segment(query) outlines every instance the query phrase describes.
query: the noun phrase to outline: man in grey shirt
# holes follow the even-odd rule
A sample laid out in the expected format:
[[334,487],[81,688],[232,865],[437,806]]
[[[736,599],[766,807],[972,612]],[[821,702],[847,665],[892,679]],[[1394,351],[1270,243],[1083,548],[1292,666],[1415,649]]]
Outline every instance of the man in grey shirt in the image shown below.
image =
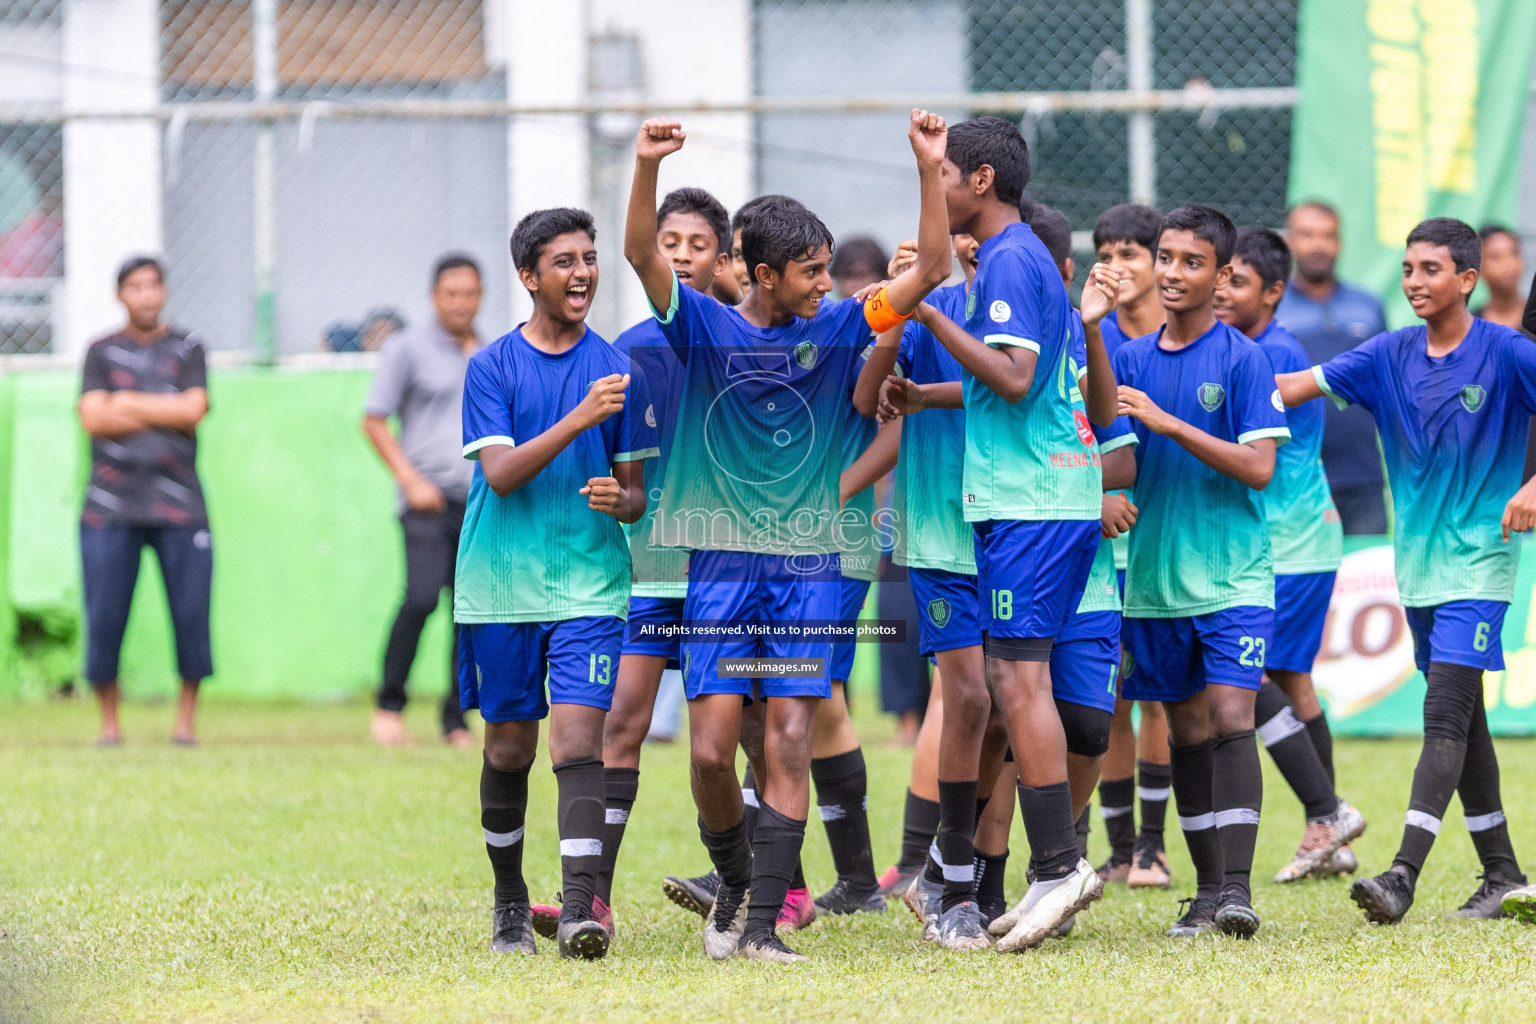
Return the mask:
[[[452,589],[458,545],[472,473],[472,463],[461,458],[461,404],[467,360],[482,344],[474,325],[482,293],[479,267],[467,256],[449,254],[436,264],[432,294],[436,317],[427,325],[398,333],[386,341],[365,407],[362,429],[394,476],[400,493],[399,510],[405,545],[406,583],[404,598],[391,628],[384,658],[383,677],[371,730],[376,741],[389,747],[414,743],[403,722],[407,681],[425,622],[437,608],[443,588]],[[457,647],[455,642],[449,664],[448,687],[442,706],[441,722],[445,742],[470,750],[478,745],[465,726],[457,689]],[[389,417],[399,420],[399,436],[390,431]]]

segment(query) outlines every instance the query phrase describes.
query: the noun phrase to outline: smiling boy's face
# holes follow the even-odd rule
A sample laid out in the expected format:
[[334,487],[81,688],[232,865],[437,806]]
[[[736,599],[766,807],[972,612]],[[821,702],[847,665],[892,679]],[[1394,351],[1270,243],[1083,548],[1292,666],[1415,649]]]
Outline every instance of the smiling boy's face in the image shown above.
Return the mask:
[[1449,247],[1429,242],[1415,242],[1407,247],[1402,266],[1402,289],[1415,314],[1424,319],[1430,319],[1458,304],[1464,305],[1475,286],[1479,272],[1471,267],[1458,273]]
[[1155,275],[1161,303],[1168,312],[1192,311],[1212,302],[1217,287],[1224,282],[1230,272],[1227,265],[1217,265],[1217,256],[1214,244],[1198,237],[1193,232],[1182,229],[1169,229],[1161,234],[1155,259]]
[[536,271],[520,270],[519,275],[523,284],[531,292],[535,305],[551,319],[559,323],[574,324],[583,322],[590,310],[598,282],[598,267],[595,241],[584,231],[573,231],[556,236],[547,243],[539,257]]

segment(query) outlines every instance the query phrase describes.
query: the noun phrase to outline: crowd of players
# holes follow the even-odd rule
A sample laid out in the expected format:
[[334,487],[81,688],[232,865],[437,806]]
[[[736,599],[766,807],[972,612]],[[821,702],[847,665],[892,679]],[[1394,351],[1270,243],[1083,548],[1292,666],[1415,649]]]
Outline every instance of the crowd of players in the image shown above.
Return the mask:
[[[585,325],[600,277],[592,217],[570,207],[532,212],[513,231],[510,255],[534,305],[529,321],[484,348],[472,328],[480,272],[463,259],[436,274],[464,292],[436,343],[441,376],[463,359],[462,456],[475,464],[466,493],[402,479],[404,507],[443,505],[461,530],[417,538],[420,597],[395,623],[375,736],[395,741],[414,642],[446,576],[453,586],[459,699],[485,722],[480,816],[494,876],[493,951],[536,953],[535,934],[556,939],[563,957],[607,955],[617,856],[639,789],[641,748],[664,669],[681,668],[689,707],[690,780],[710,872],[665,879],[666,895],[702,916],[707,956],[803,961],[779,936],[822,915],[881,913],[897,897],[920,919],[923,938],[951,950],[1027,951],[1066,933],[1109,883],[1169,887],[1161,823],[1170,792],[1197,878],[1168,936],[1257,933],[1250,878],[1262,801],[1261,742],[1307,811],[1305,833],[1278,883],[1357,870],[1350,845],[1367,823],[1335,790],[1331,737],[1310,678],[1342,549],[1342,528],[1320,457],[1325,398],[1373,417],[1395,504],[1396,576],[1426,688],[1423,742],[1398,853],[1386,872],[1354,881],[1350,895],[1373,923],[1401,921],[1452,795],[1459,795],[1484,874],[1459,916],[1536,918],[1536,900],[1511,847],[1482,697],[1482,672],[1503,668],[1500,640],[1523,534],[1536,524],[1536,483],[1520,484],[1536,390],[1536,346],[1468,309],[1483,252],[1478,234],[1460,220],[1428,219],[1406,238],[1402,289],[1422,325],[1377,335],[1315,367],[1276,316],[1293,260],[1284,238],[1206,207],[1113,206],[1092,231],[1097,258],[1073,309],[1070,228],[1061,213],[1028,200],[1029,150],[1015,125],[992,116],[957,123],[914,110],[908,133],[919,173],[920,221],[879,282],[832,300],[833,237],[816,215],[788,196],[759,196],[733,216],[703,189],[681,188],[657,202],[658,165],[686,140],[678,122],[654,118],[641,128],[623,248],[654,313],[610,344]],[[179,547],[113,526],[126,486],[108,456],[147,428],[188,436],[207,408],[199,349],[159,324],[164,274],[151,260],[120,273],[119,288],[156,287],[117,348],[98,342],[88,359],[80,414],[99,449],[82,532],[93,661],[87,673],[103,699],[103,742],[116,743],[115,655],[133,586],[125,566],[147,542],[199,566],[209,550],[202,500],[171,523]],[[857,622],[885,545],[908,574],[935,686],[914,753],[899,862],[877,877],[867,821],[865,761],[844,700]],[[544,718],[557,787],[563,898],[559,906],[533,905],[521,869],[529,775]],[[177,627],[184,689],[178,736],[190,742],[195,683],[207,674],[206,571],[189,571]],[[444,449],[450,419],[396,443],[384,424],[410,389],[388,373],[369,400],[370,436],[392,467],[419,463],[408,448]],[[838,879],[813,901],[799,863],[814,784]],[[1015,790],[1029,850],[1028,890],[1010,907],[1004,885]],[[1097,786],[1113,856],[1097,870],[1086,860],[1090,797]],[[1139,765],[1131,709],[1139,703],[1142,730],[1169,753]],[[895,469],[893,508],[877,509],[872,485]],[[445,735],[467,741],[459,707],[444,705]],[[90,585],[96,579],[127,579],[125,594]],[[1131,825],[1133,791],[1143,802],[1142,834]],[[164,507],[148,483],[131,495]]]

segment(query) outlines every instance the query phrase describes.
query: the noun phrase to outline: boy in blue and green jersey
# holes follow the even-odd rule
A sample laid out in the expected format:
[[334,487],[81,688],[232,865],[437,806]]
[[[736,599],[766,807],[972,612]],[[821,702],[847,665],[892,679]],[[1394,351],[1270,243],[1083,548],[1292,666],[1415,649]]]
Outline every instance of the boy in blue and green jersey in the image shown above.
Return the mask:
[[[1108,882],[1128,883],[1134,887],[1166,888],[1171,882],[1164,845],[1164,825],[1170,790],[1170,773],[1166,718],[1159,702],[1141,701],[1139,725],[1132,721],[1135,702],[1122,700],[1117,705],[1099,790],[1100,805],[1111,854],[1098,871]],[[1091,236],[1097,261],[1118,272],[1121,284],[1117,306],[1100,324],[1106,350],[1111,357],[1127,341],[1157,331],[1167,318],[1157,291],[1154,263],[1162,216],[1155,208],[1128,202],[1105,210],[1097,219]],[[1129,537],[1123,532],[1111,540],[1120,587],[1123,596]]]
[[[680,636],[686,587],[687,550],[654,545],[651,541],[652,526],[671,450],[684,368],[652,316],[622,332],[614,344],[646,381],[656,422],[659,455],[644,464],[648,514],[629,529],[633,576],[626,633],[615,679],[613,703],[606,721],[603,756],[607,803],[604,848],[597,893],[599,918],[609,913],[616,859],[638,788],[640,758],[664,669],[680,667]],[[657,246],[683,285],[710,294],[717,280],[729,276],[731,227],[725,207],[704,189],[683,187],[668,194],[657,209]]]
[[1163,701],[1170,728],[1173,794],[1197,875],[1196,897],[1169,935],[1190,935],[1213,927],[1246,938],[1259,928],[1248,885],[1263,792],[1254,732],[1254,705],[1272,632],[1274,589],[1272,556],[1261,495],[1273,475],[1277,442],[1290,438],[1271,369],[1262,348],[1214,316],[1213,297],[1228,275],[1236,231],[1228,217],[1206,206],[1173,210],[1163,221],[1155,263],[1159,292],[1169,320],[1160,332],[1123,344],[1114,357],[1115,378],[1120,382],[1120,412],[1136,420],[1138,470],[1135,494],[1139,515],[1130,542],[1125,598],[1125,647],[1133,663],[1121,691],[1126,699]]
[[[762,197],[743,226],[742,247],[754,285],[739,309],[682,288],[655,246],[655,189],[659,161],[683,146],[683,129],[674,121],[651,119],[640,131],[624,247],[670,344],[686,367],[674,449],[653,534],[656,543],[691,548],[685,618],[693,631],[683,644],[695,800],[700,812],[701,834],[721,879],[704,935],[705,952],[715,960],[737,955],[783,963],[803,959],[779,940],[773,928],[797,864],[809,805],[810,724],[819,701],[830,693],[828,624],[838,619],[841,582],[834,530],[848,396],[871,331],[862,297],[822,304],[830,289],[831,234],[814,214],[787,197]],[[943,118],[914,110],[908,135],[918,160],[922,195],[918,266],[885,287],[882,300],[903,317],[948,273],[940,173],[945,135]],[[769,751],[756,828],[748,846],[734,761],[744,699],[765,698]],[[779,674],[767,655],[798,674]]]
[[[1342,557],[1342,530],[1320,458],[1324,417],[1320,402],[1310,402],[1287,412],[1291,441],[1278,450],[1274,475],[1263,496],[1275,567],[1275,612],[1273,637],[1266,654],[1266,675],[1255,704],[1256,734],[1305,808],[1306,828],[1295,857],[1275,875],[1276,882],[1287,883],[1326,873],[1346,873],[1355,869],[1348,843],[1365,829],[1360,813],[1335,795],[1331,733],[1312,684],[1311,669],[1322,642],[1336,571]],[[1277,374],[1306,369],[1309,363],[1298,341],[1273,318],[1291,270],[1291,252],[1279,234],[1257,226],[1240,229],[1228,279],[1217,292],[1215,308],[1218,318],[1257,342]]]
[[[1080,599],[1100,538],[1101,472],[1092,426],[1071,371],[1071,304],[1050,253],[1020,217],[1019,204],[1029,177],[1029,153],[1015,125],[998,117],[980,117],[951,129],[944,189],[952,228],[978,240],[978,268],[966,302],[964,327],[925,304],[918,317],[961,366],[966,429],[962,513],[974,530],[987,687],[963,688],[945,676],[945,726],[940,745],[940,829],[933,859],[943,890],[930,869],[914,882],[907,899],[925,921],[932,919],[941,942],[954,948],[985,948],[972,866],[981,743],[992,700],[996,701],[1019,767],[1021,806],[1038,878],[1017,924],[997,946],[1003,952],[1035,947],[1072,915],[1098,897],[1102,887],[1089,865],[1078,857],[1063,727],[1051,694],[1049,659],[1055,638]],[[1089,357],[1110,374],[1096,331]],[[1094,417],[1106,425],[1114,419],[1112,400]],[[907,386],[886,392],[907,399]]]
[[630,374],[630,361],[585,325],[598,277],[592,218],[582,210],[558,209],[534,212],[520,221],[510,241],[514,262],[535,306],[529,321],[472,356],[467,369],[463,407],[463,455],[476,461],[459,548],[454,602],[462,707],[479,709],[485,725],[485,759],[481,779],[481,820],[496,882],[492,950],[534,954],[533,919],[521,870],[528,773],[537,748],[539,720],[551,716],[549,747],[557,782],[564,903],[557,926],[560,955],[592,959],[605,956],[612,933],[592,912],[604,836],[603,727],[622,641],[630,587],[630,558],[621,524],[634,523],[645,510],[642,462],[658,453],[645,381]]
[[[1483,672],[1504,668],[1500,637],[1518,566],[1520,537],[1536,520],[1536,484],[1520,485],[1529,418],[1536,409],[1536,349],[1518,332],[1471,316],[1466,303],[1477,282],[1482,249],[1473,228],[1449,217],[1422,222],[1409,234],[1402,269],[1402,290],[1424,324],[1381,334],[1311,370],[1284,374],[1278,379],[1285,402],[1293,406],[1325,394],[1337,402],[1361,405],[1376,419],[1398,519],[1394,539],[1397,585],[1414,640],[1416,663],[1427,679],[1423,748],[1414,774],[1402,843],[1388,872],[1354,882],[1350,895],[1374,923],[1401,921],[1413,902],[1415,885],[1453,793],[1458,793],[1483,869],[1483,883],[1457,913],[1464,917],[1501,917],[1503,897],[1525,884],[1510,843],[1499,788],[1499,769],[1483,706]],[[1511,909],[1523,913],[1529,902],[1516,894]]]

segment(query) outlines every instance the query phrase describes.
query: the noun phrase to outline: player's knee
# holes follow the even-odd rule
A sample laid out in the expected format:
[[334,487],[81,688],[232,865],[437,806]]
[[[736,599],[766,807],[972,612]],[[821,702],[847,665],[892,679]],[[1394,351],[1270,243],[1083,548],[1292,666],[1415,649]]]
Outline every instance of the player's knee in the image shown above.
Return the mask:
[[1113,716],[1111,712],[1083,705],[1058,701],[1057,706],[1062,722],[1068,753],[1088,758],[1099,758],[1107,752]]
[[720,784],[728,779],[734,786],[736,769],[734,748],[712,743],[699,744],[695,743],[691,753],[691,771],[694,777],[706,785]]
[[489,764],[494,768],[501,771],[518,771],[525,767],[532,759],[532,752],[525,749],[525,745],[519,741],[519,737],[508,735],[493,735],[488,732],[484,741],[484,755]]

